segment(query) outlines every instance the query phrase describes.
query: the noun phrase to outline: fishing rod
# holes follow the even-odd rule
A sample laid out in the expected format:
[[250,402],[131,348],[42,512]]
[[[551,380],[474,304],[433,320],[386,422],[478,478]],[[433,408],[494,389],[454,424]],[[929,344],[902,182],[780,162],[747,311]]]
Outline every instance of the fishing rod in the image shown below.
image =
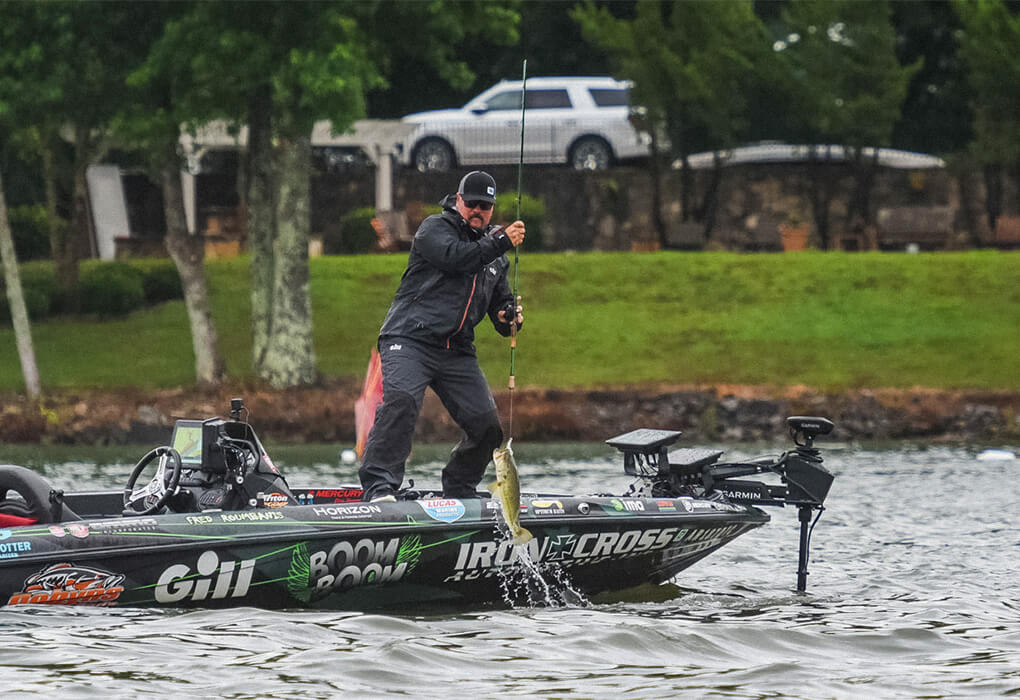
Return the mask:
[[[512,438],[513,432],[513,394],[515,386],[515,356],[517,331],[516,310],[518,295],[519,246],[514,246],[514,254],[513,297],[510,324],[511,333],[510,350],[510,368],[508,385],[509,393],[509,405],[508,438]],[[518,173],[515,220],[520,220],[521,213],[522,181],[524,156],[527,62],[524,58],[522,68],[520,154]]]

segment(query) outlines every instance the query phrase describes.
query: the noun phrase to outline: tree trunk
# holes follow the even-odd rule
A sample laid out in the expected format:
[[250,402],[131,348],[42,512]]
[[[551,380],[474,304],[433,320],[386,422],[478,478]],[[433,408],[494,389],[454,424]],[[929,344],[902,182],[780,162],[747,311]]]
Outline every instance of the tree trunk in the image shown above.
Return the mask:
[[247,198],[248,240],[251,256],[251,280],[252,367],[256,375],[261,375],[270,336],[272,332],[271,317],[273,303],[274,265],[273,245],[276,237],[275,191],[275,175],[271,138],[270,98],[269,89],[258,90],[249,107],[248,174],[246,179],[249,189]]
[[[54,162],[54,152],[50,141],[41,138],[40,150],[44,182],[48,230],[52,259],[58,263],[66,254],[68,227],[58,213],[58,196],[57,169]],[[59,273],[56,279],[60,279]]]
[[980,168],[970,158],[962,157],[954,162],[953,170],[958,184],[959,198],[961,216],[967,231],[970,245],[976,248],[986,245],[993,241],[994,237],[988,223],[985,183]]
[[32,341],[30,325],[25,304],[6,206],[2,177],[0,177],[0,259],[2,263],[13,328],[27,394],[30,399],[38,399],[41,393],[41,384]]
[[810,184],[808,188],[811,204],[813,217],[821,250],[829,250],[829,237],[830,211],[836,185],[836,177],[833,173],[831,163],[827,157],[824,163],[818,156],[817,148],[813,146],[810,150],[807,168],[807,173]]
[[277,236],[274,246],[274,277],[271,330],[260,376],[278,388],[293,387],[314,383],[317,379],[309,285],[310,193],[311,145],[309,136],[281,139],[277,151],[279,162],[279,202],[277,220]]
[[195,362],[196,382],[202,386],[216,386],[221,383],[225,373],[223,361],[218,350],[217,332],[211,314],[204,267],[204,241],[201,235],[189,235],[185,218],[181,177],[176,159],[169,157],[161,173],[165,220],[167,230],[165,244],[181,278],[183,293],[189,319]]
[[66,311],[77,312],[80,307],[80,300],[78,296],[79,262],[83,256],[89,236],[89,221],[88,192],[86,175],[87,163],[77,161],[74,168],[71,218],[69,228],[63,238],[63,248],[58,252],[54,250],[56,279],[63,307]]
[[874,149],[873,155],[870,159],[865,157],[860,147],[847,147],[852,155],[851,160],[854,178],[854,189],[848,209],[847,224],[847,229],[853,231],[862,231],[872,224],[871,203],[871,197],[875,176],[878,166],[878,148]]
[[652,221],[655,228],[661,249],[665,250],[669,248],[668,234],[662,211],[662,171],[661,156],[655,134],[656,129],[651,129],[650,157],[648,162],[652,188]]

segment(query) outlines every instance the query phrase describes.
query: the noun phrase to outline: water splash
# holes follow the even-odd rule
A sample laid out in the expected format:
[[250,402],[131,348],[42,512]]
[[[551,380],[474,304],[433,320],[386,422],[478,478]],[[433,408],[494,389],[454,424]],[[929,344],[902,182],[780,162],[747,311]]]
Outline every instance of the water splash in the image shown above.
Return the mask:
[[[504,602],[512,608],[527,607],[587,607],[590,603],[586,596],[574,586],[567,572],[557,565],[536,562],[532,557],[531,547],[538,553],[538,540],[534,540],[521,545],[512,545],[514,553],[510,563],[497,569],[497,573]],[[508,526],[500,515],[496,522],[496,530],[502,540],[509,540],[511,536]]]

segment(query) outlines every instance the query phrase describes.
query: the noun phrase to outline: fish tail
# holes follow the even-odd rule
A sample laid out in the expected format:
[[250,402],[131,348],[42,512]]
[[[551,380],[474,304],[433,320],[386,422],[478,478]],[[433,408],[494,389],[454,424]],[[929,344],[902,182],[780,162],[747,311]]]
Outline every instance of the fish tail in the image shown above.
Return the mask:
[[512,540],[514,545],[522,545],[534,538],[528,529],[521,527],[514,535]]

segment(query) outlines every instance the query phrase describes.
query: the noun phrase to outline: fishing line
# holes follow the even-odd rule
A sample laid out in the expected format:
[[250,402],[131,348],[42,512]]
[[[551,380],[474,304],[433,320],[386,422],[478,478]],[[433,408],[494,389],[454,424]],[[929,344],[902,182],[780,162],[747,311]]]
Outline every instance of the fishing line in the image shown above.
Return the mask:
[[[517,331],[516,310],[518,294],[519,246],[514,246],[514,262],[512,316],[510,320],[511,337],[510,346],[510,368],[508,385],[509,393],[509,402],[508,439],[513,437],[513,396],[515,385],[515,356]],[[520,154],[518,174],[515,220],[520,220],[521,212],[521,196],[524,154],[527,62],[524,58],[522,68]]]

